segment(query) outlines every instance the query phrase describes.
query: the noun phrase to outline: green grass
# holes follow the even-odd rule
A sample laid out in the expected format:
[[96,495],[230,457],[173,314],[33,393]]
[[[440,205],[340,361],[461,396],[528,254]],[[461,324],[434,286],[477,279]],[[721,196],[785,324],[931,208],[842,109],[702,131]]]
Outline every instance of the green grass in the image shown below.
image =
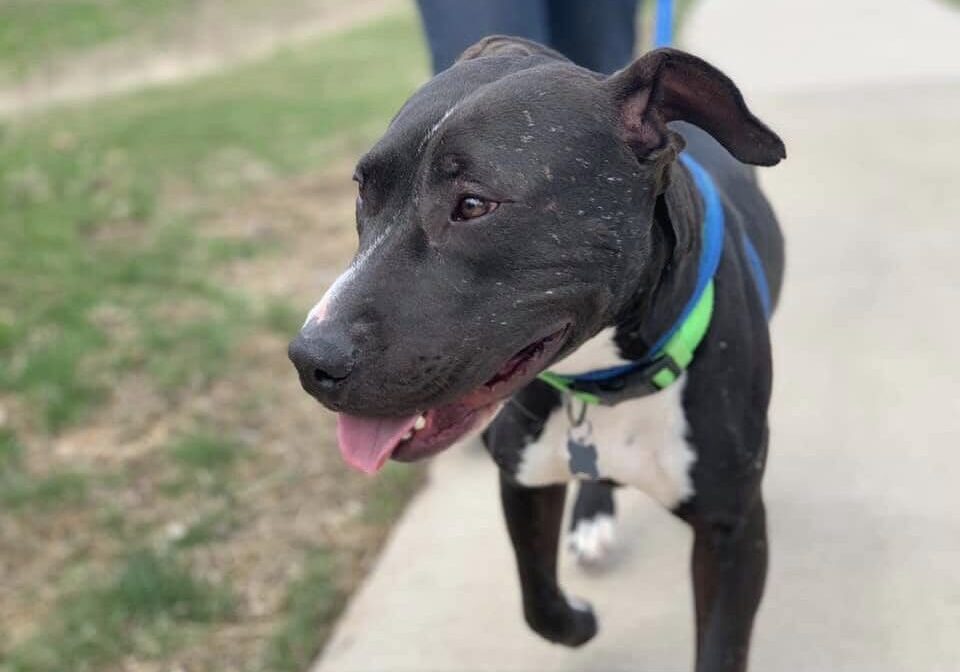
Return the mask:
[[0,428],[0,476],[12,470],[19,468],[21,464],[23,455],[23,447],[12,430],[5,428]]
[[83,502],[88,492],[88,480],[84,475],[73,471],[60,471],[42,475],[30,474],[23,464],[24,449],[12,431],[4,428],[0,430],[0,506],[8,511],[25,509],[36,510],[45,510]]
[[317,654],[327,628],[339,609],[343,598],[333,585],[330,557],[322,551],[316,550],[307,555],[303,575],[288,586],[285,608],[286,617],[269,642],[261,669],[265,672],[300,672],[307,669]]
[[180,466],[192,470],[200,470],[212,472],[227,470],[242,453],[243,447],[233,440],[211,433],[196,433],[183,436],[176,440],[168,449],[171,456]]
[[[251,456],[244,445],[234,440],[227,434],[218,434],[202,430],[181,435],[165,448],[167,455],[176,467],[176,472],[160,483],[160,490],[168,497],[179,497],[187,493],[200,494],[204,496],[221,498],[228,502],[233,501],[235,482],[233,467],[239,459]],[[185,545],[194,545],[217,529],[214,520],[207,524],[199,521],[199,528],[186,531],[192,539]]]
[[[264,672],[298,672],[307,669],[318,653],[346,597],[336,586],[334,580],[335,572],[329,555],[322,550],[316,549],[307,554],[303,575],[288,586],[283,621],[271,637],[260,669]],[[387,525],[393,521],[422,482],[424,470],[413,466],[390,463],[379,473],[372,490],[365,500],[363,518],[368,524]]]
[[149,658],[161,656],[182,637],[185,627],[231,618],[234,599],[228,588],[194,577],[187,567],[174,556],[142,550],[133,553],[116,568],[113,580],[77,588],[62,599],[41,631],[4,654],[0,663],[0,672],[81,672],[98,670],[130,653]]
[[265,326],[269,329],[281,335],[287,335],[298,332],[304,320],[303,310],[285,301],[275,299],[268,302],[263,310],[262,319]]
[[52,57],[94,46],[129,33],[133,30],[163,18],[189,5],[188,0],[0,0],[0,77],[19,77],[39,63],[49,61]]
[[372,491],[365,502],[363,514],[365,520],[371,523],[380,524],[392,522],[403,508],[413,493],[418,490],[423,481],[424,475],[423,469],[411,464],[387,463],[378,475]]
[[[196,224],[221,209],[228,200],[261,183],[326,163],[333,138],[367,137],[378,131],[423,75],[423,52],[411,15],[386,19],[350,33],[191,83],[164,87],[51,113],[25,122],[0,126],[0,271],[0,389],[21,394],[48,428],[56,430],[79,420],[105,398],[118,372],[142,369],[173,393],[181,384],[212,379],[227,367],[235,340],[260,320],[241,295],[215,284],[209,272],[222,262],[256,253],[250,246],[197,235]],[[179,314],[175,307],[188,298],[194,309]],[[279,322],[288,319],[278,312],[266,319]]]
[[200,546],[227,538],[238,526],[239,522],[232,507],[228,505],[204,515],[191,523],[182,537],[173,541],[176,548],[188,548],[194,546]]
[[[375,136],[426,73],[424,51],[413,14],[390,18],[194,82],[150,89],[0,125],[0,395],[12,395],[31,416],[17,421],[45,436],[84,421],[127,374],[142,376],[173,399],[239,365],[235,346],[253,330],[292,332],[303,316],[281,300],[266,301],[220,284],[217,272],[222,265],[258,254],[281,255],[282,244],[256,245],[217,235],[209,226],[261,188],[268,190],[288,176],[315,171],[350,147]],[[158,499],[168,503],[185,492],[202,512],[165,551],[138,551],[93,575],[84,565],[94,557],[79,551],[59,569],[59,603],[26,639],[0,654],[0,672],[87,671],[113,669],[123,659],[164,659],[215,624],[235,618],[230,588],[194,577],[183,558],[207,544],[212,552],[226,544],[241,519],[234,508],[247,453],[230,437],[204,430],[212,422],[161,447],[158,471],[152,476]],[[78,530],[77,538],[110,537],[104,548],[140,548],[159,532],[155,517],[126,516],[123,500],[112,497],[111,474],[29,473],[23,446],[11,432],[0,431],[0,509],[43,512],[54,506],[76,504],[97,531]],[[326,552],[309,552],[302,576],[290,584],[282,618],[260,662],[265,670],[301,670],[316,652],[345,598]],[[416,481],[418,472],[391,468],[371,497],[364,518],[382,528],[397,514]],[[5,35],[4,12],[15,3],[0,0],[0,36]],[[0,46],[0,62],[13,48]]]
[[8,509],[47,509],[81,503],[85,500],[88,490],[88,479],[78,472],[68,471],[37,477],[31,476],[21,471],[0,477],[0,505]]

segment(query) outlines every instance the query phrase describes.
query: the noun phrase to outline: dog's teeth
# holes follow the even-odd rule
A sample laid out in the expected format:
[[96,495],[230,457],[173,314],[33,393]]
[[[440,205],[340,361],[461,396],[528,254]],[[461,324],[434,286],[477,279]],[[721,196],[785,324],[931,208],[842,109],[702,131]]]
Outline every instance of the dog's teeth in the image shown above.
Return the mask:
[[402,436],[402,440],[407,440],[411,439],[413,435],[413,431],[411,430],[406,433],[406,434]]
[[426,419],[424,415],[420,415],[417,419],[414,425],[414,430],[418,431],[424,429],[426,425]]

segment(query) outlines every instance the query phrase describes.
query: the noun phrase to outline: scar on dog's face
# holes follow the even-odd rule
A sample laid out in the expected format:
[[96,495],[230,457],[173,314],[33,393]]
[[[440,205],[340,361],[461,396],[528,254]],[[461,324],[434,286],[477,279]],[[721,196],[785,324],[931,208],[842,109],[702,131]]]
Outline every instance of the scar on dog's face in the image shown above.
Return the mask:
[[[384,135],[358,162],[354,177],[358,185],[356,212],[359,247],[353,262],[312,311],[289,352],[306,390],[328,407],[339,412],[339,441],[344,457],[356,467],[372,473],[389,458],[414,459],[438,452],[491,418],[503,399],[602,328],[643,280],[651,250],[650,228],[664,154],[676,150],[664,123],[672,117],[656,109],[657,76],[651,67],[602,79],[534,43],[490,37],[449,70],[429,81],[401,108]],[[661,49],[661,59],[694,57]]]

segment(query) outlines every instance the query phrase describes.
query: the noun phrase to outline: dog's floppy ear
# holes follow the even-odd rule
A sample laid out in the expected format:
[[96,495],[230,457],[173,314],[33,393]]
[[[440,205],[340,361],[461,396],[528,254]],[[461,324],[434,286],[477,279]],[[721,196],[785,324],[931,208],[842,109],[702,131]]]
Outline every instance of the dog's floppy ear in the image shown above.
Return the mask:
[[610,76],[603,84],[609,89],[619,110],[621,128],[626,140],[640,156],[645,156],[665,145],[668,138],[667,122],[679,120],[691,123],[705,130],[723,145],[731,154],[744,163],[773,166],[786,156],[784,144],[778,136],[750,112],[739,90],[727,76],[703,60],[682,51],[664,48],[648,52],[624,69]]

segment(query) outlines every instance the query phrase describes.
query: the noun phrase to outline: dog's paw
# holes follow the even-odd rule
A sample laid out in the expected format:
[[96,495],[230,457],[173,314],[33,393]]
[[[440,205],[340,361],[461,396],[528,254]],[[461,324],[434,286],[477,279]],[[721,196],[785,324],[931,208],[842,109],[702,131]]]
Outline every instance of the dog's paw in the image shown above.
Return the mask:
[[568,537],[568,546],[580,564],[590,566],[602,564],[608,557],[615,543],[615,517],[602,513],[589,518],[584,518],[578,521]]
[[546,639],[552,642],[572,647],[577,647],[583,645],[595,636],[598,630],[596,618],[590,604],[576,598],[566,598],[561,595],[545,604],[540,604],[533,608],[525,610],[525,617],[528,624],[533,630]]

